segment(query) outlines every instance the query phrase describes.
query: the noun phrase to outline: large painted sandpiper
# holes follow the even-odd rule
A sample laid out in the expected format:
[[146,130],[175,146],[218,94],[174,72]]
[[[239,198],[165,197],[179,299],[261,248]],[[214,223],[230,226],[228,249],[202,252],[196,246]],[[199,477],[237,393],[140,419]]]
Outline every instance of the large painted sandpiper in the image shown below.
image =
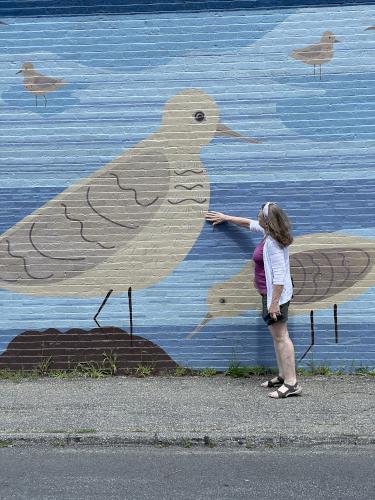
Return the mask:
[[[291,272],[294,283],[294,295],[288,315],[296,315],[316,310],[325,309],[337,304],[351,300],[363,293],[375,283],[375,241],[367,238],[348,236],[336,233],[318,233],[297,237],[290,247],[290,258]],[[249,260],[239,272],[227,280],[212,286],[209,290],[207,296],[208,311],[205,317],[197,327],[186,338],[191,338],[201,331],[208,322],[221,317],[225,318],[238,316],[250,310],[260,310],[260,296],[253,283],[253,261]]]
[[185,89],[168,100],[164,108],[161,126],[157,131],[86,178],[80,180],[5,232],[0,238],[0,287],[21,293],[44,296],[67,296],[90,297],[102,296],[110,291],[121,293],[131,287],[135,290],[154,285],[169,275],[186,256],[198,237],[205,221],[204,216],[209,204],[210,191],[208,175],[200,159],[200,150],[218,135],[231,136],[253,143],[261,142],[241,135],[220,123],[218,106],[210,96],[198,89]]

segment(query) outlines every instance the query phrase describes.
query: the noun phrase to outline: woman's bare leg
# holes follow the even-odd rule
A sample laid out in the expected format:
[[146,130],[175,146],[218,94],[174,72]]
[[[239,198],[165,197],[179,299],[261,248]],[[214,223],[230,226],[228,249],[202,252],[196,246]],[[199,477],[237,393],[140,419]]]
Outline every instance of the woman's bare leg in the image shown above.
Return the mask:
[[278,368],[279,376],[285,379],[283,370],[282,363],[280,357],[279,350],[277,347],[276,342],[277,341],[273,340],[277,363]]
[[280,372],[283,376],[286,384],[293,385],[296,383],[295,356],[294,347],[289,335],[286,323],[278,322],[272,325],[269,325],[269,329],[274,341],[276,356]]

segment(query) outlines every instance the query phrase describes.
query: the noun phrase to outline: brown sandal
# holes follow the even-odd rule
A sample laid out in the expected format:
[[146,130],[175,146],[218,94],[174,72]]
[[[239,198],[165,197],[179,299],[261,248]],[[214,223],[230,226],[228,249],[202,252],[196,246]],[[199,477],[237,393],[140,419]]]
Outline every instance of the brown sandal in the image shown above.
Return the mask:
[[275,399],[279,399],[286,398],[290,396],[296,396],[302,393],[302,389],[297,383],[294,385],[290,385],[285,383],[283,384],[287,389],[288,390],[284,392],[279,389],[276,390],[277,396],[269,396]]
[[276,379],[277,379],[276,382],[273,382],[272,379],[267,381],[266,384],[268,385],[262,385],[266,383],[263,383],[261,385],[262,387],[269,388],[278,387],[283,385],[284,383],[284,378],[277,376]]

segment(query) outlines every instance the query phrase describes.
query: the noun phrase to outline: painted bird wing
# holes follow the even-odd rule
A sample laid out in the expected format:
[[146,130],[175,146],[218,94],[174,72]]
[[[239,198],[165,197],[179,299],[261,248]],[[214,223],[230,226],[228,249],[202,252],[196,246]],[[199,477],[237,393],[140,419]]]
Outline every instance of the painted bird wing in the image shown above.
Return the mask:
[[317,45],[313,45],[303,48],[294,50],[291,54],[291,58],[292,57],[299,60],[301,59],[303,60],[308,58],[310,59],[314,59],[318,58],[323,54],[323,50],[321,45],[319,44],[315,44]]
[[98,265],[119,250],[131,244],[133,238],[153,220],[169,188],[169,176],[168,161],[161,150],[137,147],[114,160],[89,177],[72,186],[9,230],[0,237],[0,283],[24,286],[58,282],[78,275]]
[[351,287],[360,281],[371,269],[374,263],[375,253],[368,249],[353,248],[347,247],[342,247],[338,248],[323,248],[296,253],[290,256],[291,273],[293,278],[294,286],[294,297],[293,302],[299,304],[314,303],[333,296]]
[[48,91],[55,87],[56,85],[60,86],[64,84],[63,79],[59,79],[48,77],[41,75],[40,76],[36,76],[32,78],[32,82],[29,84],[33,87],[35,87],[35,90],[40,90],[40,91],[44,90]]

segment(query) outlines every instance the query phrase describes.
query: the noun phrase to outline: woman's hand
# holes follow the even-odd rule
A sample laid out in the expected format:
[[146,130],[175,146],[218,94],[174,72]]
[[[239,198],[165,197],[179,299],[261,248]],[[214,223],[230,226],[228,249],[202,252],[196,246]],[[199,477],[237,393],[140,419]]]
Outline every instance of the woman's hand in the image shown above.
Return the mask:
[[222,213],[213,211],[210,211],[206,213],[205,217],[207,221],[212,222],[214,226],[228,220],[228,216]]
[[279,316],[281,314],[279,305],[275,305],[271,303],[271,305],[269,309],[269,313],[271,318],[277,321],[278,318],[276,317]]

